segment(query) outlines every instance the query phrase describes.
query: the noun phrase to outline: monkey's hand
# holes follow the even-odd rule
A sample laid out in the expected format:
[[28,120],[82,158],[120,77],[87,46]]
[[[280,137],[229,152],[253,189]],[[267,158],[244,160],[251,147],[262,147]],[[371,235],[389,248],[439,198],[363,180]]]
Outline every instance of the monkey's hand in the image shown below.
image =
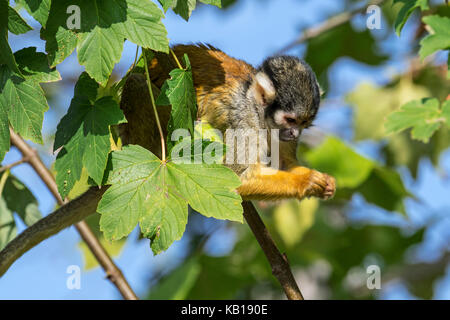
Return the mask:
[[301,198],[314,196],[322,199],[327,200],[333,197],[335,192],[336,186],[335,180],[333,177],[321,172],[307,168],[303,167],[296,167],[290,170],[292,174],[296,175],[296,179],[298,188],[298,198],[302,199]]
[[265,170],[272,174],[265,174],[260,170],[257,169],[252,171],[246,176],[242,178],[242,184],[238,189],[239,194],[246,200],[275,200],[291,198],[296,198],[300,199],[313,196],[323,199],[329,199],[334,195],[335,189],[335,179],[329,175],[304,167],[297,166],[288,171],[276,170],[271,171],[270,167]]

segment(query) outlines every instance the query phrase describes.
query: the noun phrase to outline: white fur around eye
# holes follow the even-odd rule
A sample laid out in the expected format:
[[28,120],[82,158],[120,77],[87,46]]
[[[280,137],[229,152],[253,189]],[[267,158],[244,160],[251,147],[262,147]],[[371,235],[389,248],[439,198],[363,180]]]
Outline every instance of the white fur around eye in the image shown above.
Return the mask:
[[275,123],[279,125],[283,125],[286,124],[285,117],[288,117],[295,118],[295,114],[292,113],[288,113],[282,110],[278,110],[274,112],[273,118]]

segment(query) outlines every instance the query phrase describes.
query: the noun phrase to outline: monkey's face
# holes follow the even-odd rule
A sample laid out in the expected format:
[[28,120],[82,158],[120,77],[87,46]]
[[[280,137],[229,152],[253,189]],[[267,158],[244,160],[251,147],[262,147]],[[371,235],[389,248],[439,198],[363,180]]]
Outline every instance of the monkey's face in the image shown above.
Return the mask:
[[303,129],[307,128],[311,125],[315,115],[316,114],[312,115],[307,112],[299,112],[304,108],[298,108],[298,110],[285,110],[279,106],[275,103],[270,106],[266,109],[266,122],[271,129],[279,129],[279,139],[282,141],[292,141],[298,139]]
[[268,58],[263,64],[260,70],[265,73],[272,83],[275,93],[274,99],[266,105],[265,114],[266,122],[269,128],[280,129],[280,140],[285,141],[290,141],[298,139],[303,129],[309,127],[316,116],[320,102],[320,90],[314,73],[309,66],[303,61],[295,57],[287,56],[279,56]]

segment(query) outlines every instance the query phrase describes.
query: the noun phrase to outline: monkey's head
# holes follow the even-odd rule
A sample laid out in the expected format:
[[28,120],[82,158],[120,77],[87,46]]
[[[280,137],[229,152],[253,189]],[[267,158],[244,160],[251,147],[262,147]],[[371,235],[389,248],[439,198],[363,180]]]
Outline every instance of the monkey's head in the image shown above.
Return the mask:
[[257,71],[253,85],[255,98],[265,109],[264,113],[266,122],[269,128],[274,129],[280,129],[280,140],[285,141],[297,140],[300,135],[302,130],[310,126],[316,115],[320,104],[320,89],[315,74],[307,63],[300,59],[290,56],[275,56],[265,60],[262,65]]

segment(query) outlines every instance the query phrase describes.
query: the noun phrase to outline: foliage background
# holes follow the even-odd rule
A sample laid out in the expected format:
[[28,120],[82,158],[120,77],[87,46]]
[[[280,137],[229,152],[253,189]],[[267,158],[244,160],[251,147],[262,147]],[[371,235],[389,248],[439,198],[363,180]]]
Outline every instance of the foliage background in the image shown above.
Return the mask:
[[[450,271],[448,264],[450,241],[450,200],[448,196],[450,165],[449,139],[444,130],[439,131],[428,145],[412,141],[406,133],[387,139],[382,130],[383,116],[407,101],[432,95],[443,101],[450,90],[436,65],[446,64],[446,53],[439,53],[425,69],[416,70],[417,41],[415,36],[419,19],[415,15],[407,22],[400,38],[395,35],[391,22],[397,7],[384,16],[381,30],[365,31],[365,16],[355,17],[345,32],[323,41],[318,41],[292,49],[289,53],[302,56],[311,64],[326,86],[327,94],[314,128],[304,136],[306,140],[329,133],[342,139],[358,153],[350,160],[339,158],[335,161],[348,161],[354,166],[341,174],[346,188],[333,203],[302,202],[300,210],[293,204],[285,203],[274,208],[263,206],[267,212],[263,216],[281,249],[287,253],[305,298],[435,298],[450,299]],[[116,261],[140,297],[165,298],[282,298],[283,294],[270,274],[270,268],[247,226],[206,218],[192,213],[184,237],[165,252],[154,257],[149,249],[148,240],[138,240],[138,232],[132,232],[127,241],[107,245],[112,253],[118,254]],[[257,65],[265,58],[296,38],[302,30],[348,8],[352,1],[313,0],[239,0],[224,11],[211,6],[201,6],[194,11],[188,23],[169,11],[163,21],[168,30],[171,43],[202,42],[211,43],[231,55]],[[60,299],[119,298],[118,294],[80,244],[78,235],[70,228],[49,239],[26,254],[0,279],[0,298]],[[44,146],[35,145],[48,166],[54,162],[52,146],[57,123],[65,113],[73,93],[74,83],[83,69],[73,54],[57,67],[63,81],[43,85],[51,108],[44,116]],[[364,169],[364,163],[372,160],[398,171],[406,188],[415,198],[407,197],[401,191],[393,201],[384,188],[352,189],[352,178]],[[39,201],[39,208],[45,215],[54,209],[54,200],[34,172],[26,166],[19,166],[11,171],[27,185]],[[22,15],[35,30],[19,37],[10,34],[10,43],[13,51],[32,45],[44,52],[44,42],[39,39],[39,24],[23,11]],[[369,291],[365,289],[365,266],[379,264],[382,271],[382,290]],[[81,290],[67,290],[66,285],[66,267],[73,264],[88,267],[82,274]],[[118,78],[123,76],[134,59],[135,45],[126,42],[121,61],[114,70]],[[7,154],[4,163],[10,163],[21,158],[14,150]],[[320,164],[320,153],[307,153],[305,159]],[[342,38],[353,30],[364,34],[359,37]],[[378,206],[368,203],[367,193],[371,194]],[[25,226],[18,219],[19,233]],[[358,154],[370,159],[363,161]],[[430,1],[439,5],[443,1]],[[392,211],[404,211],[404,215]]]

